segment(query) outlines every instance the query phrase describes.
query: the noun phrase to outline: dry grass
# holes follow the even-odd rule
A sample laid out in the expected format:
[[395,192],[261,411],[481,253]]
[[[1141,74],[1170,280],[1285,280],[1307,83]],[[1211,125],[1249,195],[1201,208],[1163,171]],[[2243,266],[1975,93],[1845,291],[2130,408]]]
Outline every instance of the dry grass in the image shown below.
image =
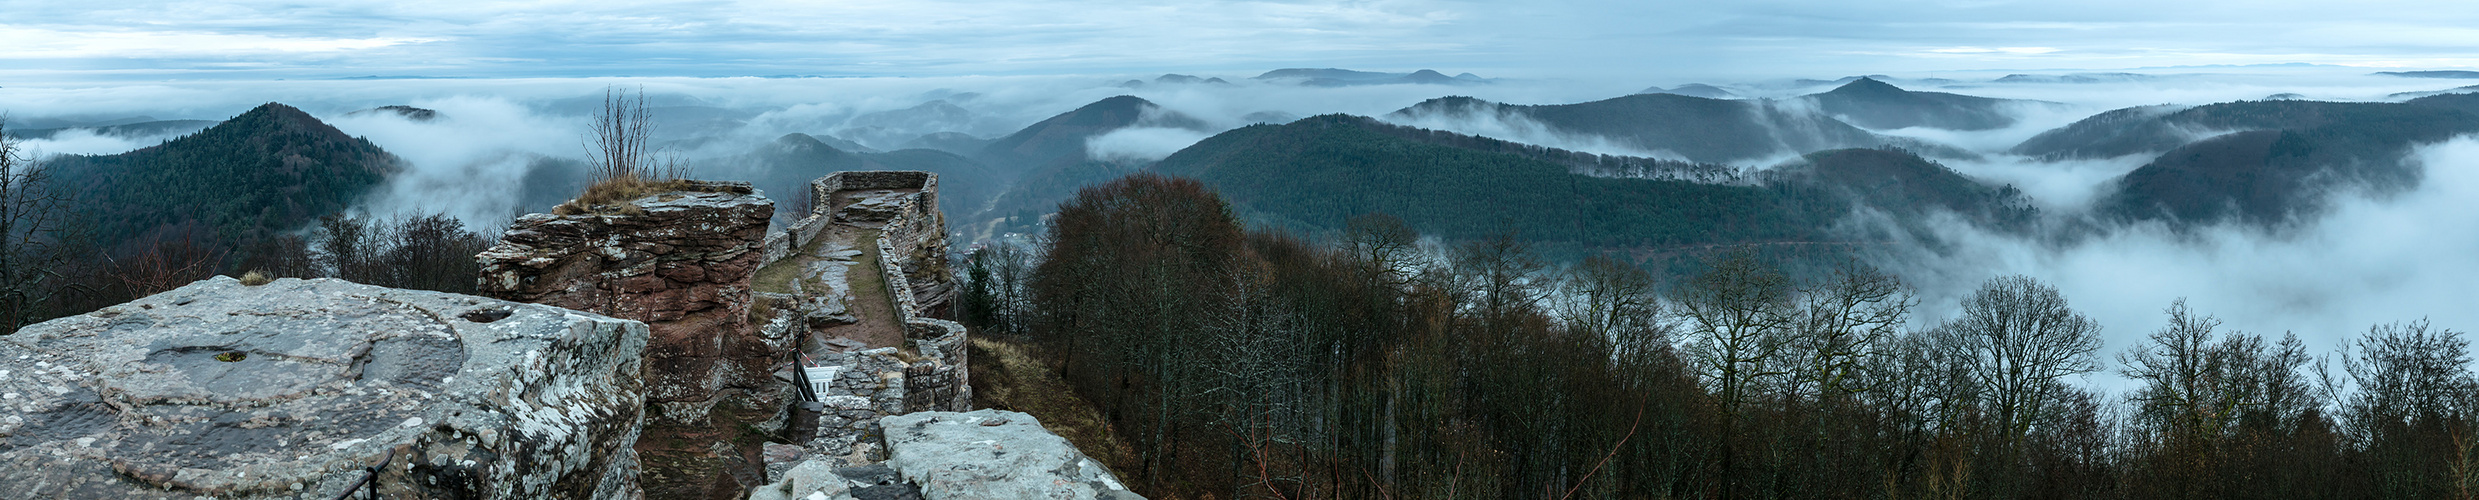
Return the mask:
[[697,184],[690,181],[678,179],[654,180],[625,176],[606,179],[589,186],[575,199],[554,207],[552,211],[555,215],[609,214],[637,215],[643,212],[632,201],[650,194],[668,192],[697,190]]
[[258,286],[270,283],[272,279],[260,271],[253,270],[245,273],[239,279],[240,283],[246,286]]
[[1067,439],[1080,450],[1105,464],[1120,478],[1129,478],[1136,465],[1136,453],[1126,442],[1118,437],[1099,411],[1072,391],[1042,360],[1033,347],[976,335],[970,338],[970,378],[975,406],[1027,413],[1037,418],[1046,429]]

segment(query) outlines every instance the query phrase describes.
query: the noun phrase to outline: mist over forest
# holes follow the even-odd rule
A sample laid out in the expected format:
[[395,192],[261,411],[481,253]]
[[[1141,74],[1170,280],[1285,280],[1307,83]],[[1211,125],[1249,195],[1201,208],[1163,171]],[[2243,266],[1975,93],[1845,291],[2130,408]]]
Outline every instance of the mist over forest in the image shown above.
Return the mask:
[[[2479,488],[2467,435],[2479,424],[2466,332],[2478,324],[2479,73],[2377,72],[2349,66],[2265,65],[2093,71],[1993,71],[1702,79],[1485,75],[1442,69],[1281,68],[1255,72],[913,77],[354,78],[320,80],[42,81],[5,87],[6,178],[0,196],[0,323],[8,329],[110,306],[217,275],[339,280],[473,294],[479,254],[526,214],[579,215],[595,194],[672,178],[746,182],[776,202],[773,231],[807,223],[811,181],[846,170],[935,172],[948,269],[958,284],[951,316],[973,333],[975,406],[1030,410],[1144,494],[1159,498],[1535,496],[1536,490],[1594,497],[1791,497],[1853,495],[2037,498],[2414,497]],[[612,115],[649,125],[641,174],[607,168]]]
[[[2394,158],[2417,182],[2385,190],[2350,183],[2316,188],[2321,207],[2269,224],[2230,220],[2189,223],[2158,219],[2094,222],[2093,207],[2118,178],[2168,151],[2156,148],[2106,155],[2028,155],[2016,146],[2102,112],[2145,106],[2189,107],[2228,102],[2291,99],[2357,103],[2399,102],[2464,86],[2468,80],[2401,77],[2339,67],[2256,67],[2097,73],[1945,73],[1874,78],[1905,90],[1990,98],[1989,120],[1967,126],[1914,123],[1886,129],[1814,99],[1854,80],[1831,75],[1740,81],[1529,79],[1516,74],[1406,81],[1411,72],[1366,72],[1365,82],[1309,74],[1104,75],[888,78],[659,78],[373,79],[12,85],[0,97],[10,131],[30,155],[111,155],[163,143],[272,101],[295,107],[403,159],[381,187],[355,197],[351,210],[372,214],[447,213],[483,233],[523,212],[545,210],[577,186],[585,118],[606,89],[642,90],[651,99],[660,146],[692,165],[693,177],[793,181],[822,175],[817,159],[759,158],[791,134],[805,134],[842,153],[881,154],[908,149],[944,150],[970,162],[980,146],[1113,95],[1142,98],[1144,116],[1083,132],[1087,173],[1061,178],[1053,158],[1010,158],[1027,164],[956,167],[991,179],[947,178],[958,192],[943,201],[963,236],[958,247],[1038,234],[1038,227],[989,222],[1045,212],[1076,188],[1140,169],[1219,133],[1334,113],[1372,117],[1383,122],[1586,153],[1710,163],[1751,174],[1794,162],[1802,154],[1834,147],[1902,146],[1982,184],[2015,188],[2039,213],[2028,230],[2004,230],[1922,216],[1925,225],[1863,255],[1917,287],[1930,318],[1990,275],[2025,274],[2054,284],[2101,322],[2112,347],[2126,345],[2157,325],[2162,307],[2179,297],[2249,333],[2295,332],[2320,350],[2373,323],[2423,318],[2460,329],[2479,322],[2471,253],[2473,212],[2453,208],[2479,186],[2466,170],[2479,146],[2459,135],[2419,141]],[[1734,126],[1777,137],[1721,154],[1713,138],[1664,138],[1596,130],[1574,105],[1688,86],[1719,90],[1715,102],[1737,108],[1701,111],[1655,110],[1681,127]],[[1487,112],[1435,113],[1424,101],[1462,95],[1491,107]],[[1819,116],[1844,118],[1848,133],[1797,131]],[[393,105],[436,111],[425,118],[370,110]],[[2184,140],[2237,131],[2181,126]],[[1312,231],[1339,229],[1339,221],[1292,222]],[[1008,189],[1042,182],[1056,185],[1017,194]]]

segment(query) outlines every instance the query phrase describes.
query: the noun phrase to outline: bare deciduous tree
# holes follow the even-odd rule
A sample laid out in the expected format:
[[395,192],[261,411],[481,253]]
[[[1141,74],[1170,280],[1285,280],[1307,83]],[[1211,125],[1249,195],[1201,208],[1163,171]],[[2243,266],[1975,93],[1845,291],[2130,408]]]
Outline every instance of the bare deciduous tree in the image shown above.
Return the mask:
[[1961,315],[1937,328],[1943,346],[1954,351],[1980,390],[1984,411],[2001,428],[2007,443],[2017,443],[2035,427],[2052,416],[2052,407],[2063,377],[2091,372],[2098,369],[2094,353],[2102,346],[2097,323],[2070,308],[2065,297],[2052,287],[2025,276],[2016,275],[1993,278],[1961,301]]
[[1363,263],[1371,267],[1367,275],[1383,281],[1377,285],[1399,289],[1410,280],[1412,261],[1418,257],[1417,233],[1397,217],[1384,214],[1363,214],[1347,221],[1343,245],[1354,257],[1353,262]]
[[1623,361],[1640,361],[1666,341],[1666,333],[1658,319],[1663,310],[1655,289],[1656,282],[1651,274],[1637,267],[1605,256],[1595,255],[1570,268],[1559,282],[1559,289],[1552,307],[1569,330],[1611,342],[1614,357]]
[[2412,322],[2376,325],[2364,336],[2345,344],[2342,364],[2357,389],[2344,408],[2352,425],[2364,431],[2382,424],[2402,424],[2417,419],[2439,419],[2456,417],[2470,410],[2467,398],[2479,390],[2479,380],[2470,373],[2469,341],[2457,331],[2432,327],[2426,320]]
[[1900,280],[1873,267],[1850,260],[1835,270],[1825,281],[1803,292],[1798,315],[1799,321],[1790,348],[1796,353],[1799,392],[1816,397],[1863,392],[1882,382],[1865,377],[1864,363],[1869,357],[1881,355],[1898,332],[1917,301]]
[[1501,234],[1459,246],[1455,251],[1455,269],[1464,280],[1459,288],[1471,298],[1476,315],[1493,328],[1501,328],[1527,314],[1538,310],[1546,288],[1540,283],[1547,265],[1532,253],[1528,244],[1511,234]]
[[67,196],[52,187],[47,162],[37,161],[23,154],[16,142],[5,135],[5,119],[0,117],[0,334],[12,333],[22,326],[45,317],[40,307],[49,300],[58,280],[53,270],[70,259],[60,241],[65,227]]
[[626,90],[607,88],[605,101],[594,117],[591,127],[595,137],[586,145],[591,155],[593,179],[596,183],[621,179],[653,180],[655,153],[650,147],[653,125],[642,87],[633,96]]
[[1681,347],[1692,366],[1715,389],[1726,412],[1737,415],[1741,405],[1754,396],[1753,390],[1762,380],[1785,374],[1769,362],[1783,349],[1787,331],[1794,325],[1792,288],[1789,278],[1747,253],[1736,253],[1718,262],[1713,269],[1695,277],[1672,293],[1673,309],[1681,320]]

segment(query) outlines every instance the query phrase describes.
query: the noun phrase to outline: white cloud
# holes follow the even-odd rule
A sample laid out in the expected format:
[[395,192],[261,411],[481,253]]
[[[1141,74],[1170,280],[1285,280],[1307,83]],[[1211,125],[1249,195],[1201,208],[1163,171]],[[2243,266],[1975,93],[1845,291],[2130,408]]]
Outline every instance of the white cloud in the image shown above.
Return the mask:
[[263,1],[145,1],[105,4],[0,0],[12,17],[0,37],[19,52],[0,55],[0,70],[203,70],[246,78],[418,73],[439,76],[987,75],[1236,70],[1288,67],[1424,67],[1498,75],[1681,77],[1826,76],[1878,72],[2020,66],[2100,68],[2293,61],[2369,65],[2470,65],[2467,44],[2479,13],[2446,2],[2343,9],[2298,2],[1895,2],[1844,3],[1783,0],[1736,2],[1585,0],[1513,3],[1470,0],[1376,0],[1328,3],[1276,0],[998,2],[971,0],[892,2],[729,1],[489,2],[433,4],[362,0],[303,3]]
[[1127,127],[1087,139],[1088,154],[1101,159],[1127,161],[1155,161],[1170,155],[1210,136],[1208,132],[1187,129],[1160,127]]
[[1999,54],[2022,55],[2036,55],[2057,52],[2061,50],[2053,47],[1948,47],[1927,50],[1926,52],[1938,54]]
[[33,28],[0,26],[0,45],[11,49],[1,57],[16,59],[150,58],[194,56],[241,57],[271,53],[316,53],[343,52],[433,41],[429,39],[384,37],[360,38],[293,37],[254,34],[183,31],[142,31],[123,28]]
[[2161,309],[2184,297],[2195,310],[2219,316],[2228,328],[2276,337],[2292,331],[2316,349],[2329,349],[2375,324],[2427,318],[2440,327],[2464,331],[2479,329],[2479,309],[2470,302],[2479,294],[2479,257],[2479,213],[2468,209],[2468,200],[2479,197],[2479,139],[2466,137],[2419,148],[2412,158],[2427,172],[2419,189],[2379,199],[2343,193],[2331,212],[2292,231],[2272,233],[2253,227],[2218,226],[2180,235],[2158,227],[2136,227],[2061,246],[1952,226],[1939,236],[1956,244],[1944,255],[1917,254],[1889,261],[1922,288],[1926,318],[1944,317],[1956,299],[1992,275],[2025,274],[2057,286],[2078,309],[2103,323],[2110,350],[2132,345],[2162,325]]

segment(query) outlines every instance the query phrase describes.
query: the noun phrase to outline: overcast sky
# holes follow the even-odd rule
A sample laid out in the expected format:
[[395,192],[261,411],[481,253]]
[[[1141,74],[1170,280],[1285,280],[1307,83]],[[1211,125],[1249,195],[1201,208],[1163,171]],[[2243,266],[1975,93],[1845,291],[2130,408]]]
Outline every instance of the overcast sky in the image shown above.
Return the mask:
[[2109,69],[2192,65],[2298,63],[2415,68],[2479,67],[2479,8],[2466,1],[2099,0],[2093,1],[1588,0],[1556,2],[1405,0],[1310,2],[1229,0],[1002,2],[962,0],[824,1],[480,1],[156,2],[0,0],[0,77],[91,79],[331,78],[369,75],[464,77],[685,76],[910,76],[1194,73],[1245,76],[1280,67],[1334,67],[1403,71],[1424,68],[1507,77],[1676,77],[1755,78],[1971,70]]

